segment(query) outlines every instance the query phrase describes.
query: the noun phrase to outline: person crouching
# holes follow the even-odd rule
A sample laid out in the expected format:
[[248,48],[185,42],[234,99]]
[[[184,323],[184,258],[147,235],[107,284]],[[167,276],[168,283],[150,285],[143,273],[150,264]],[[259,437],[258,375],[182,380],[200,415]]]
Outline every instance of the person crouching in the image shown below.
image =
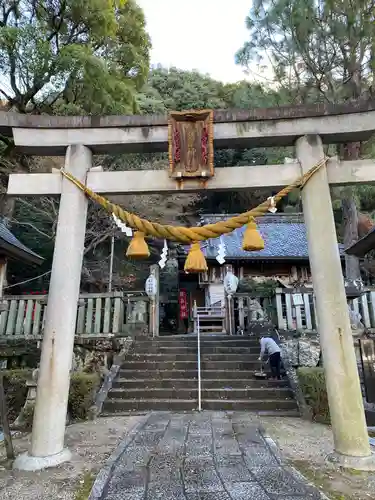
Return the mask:
[[280,348],[273,338],[269,337],[262,337],[260,340],[261,350],[260,354],[259,361],[262,361],[264,355],[267,354],[269,358],[270,367],[271,369],[272,379],[281,380],[281,350]]

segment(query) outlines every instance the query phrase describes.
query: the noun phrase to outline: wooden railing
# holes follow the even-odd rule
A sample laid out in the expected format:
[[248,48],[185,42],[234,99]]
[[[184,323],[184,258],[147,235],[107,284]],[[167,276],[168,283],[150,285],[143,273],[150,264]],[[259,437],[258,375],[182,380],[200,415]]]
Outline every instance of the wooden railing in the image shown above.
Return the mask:
[[[305,291],[302,293],[294,293],[290,290],[286,289],[277,289],[276,294],[276,302],[277,322],[278,328],[282,330],[307,331],[317,331],[317,323],[315,309],[315,303],[313,291]],[[351,302],[351,306],[355,311],[360,313],[362,322],[367,329],[375,329],[375,289],[365,289],[364,294]]]
[[[128,295],[121,292],[111,292],[113,293],[90,294],[81,294],[77,306],[76,336],[104,336],[110,334],[117,335],[127,331],[127,325],[148,324],[149,304],[148,296],[141,295]],[[48,301],[48,295],[22,295],[20,296],[6,296],[1,300],[0,327],[0,337],[27,337],[42,338]]]

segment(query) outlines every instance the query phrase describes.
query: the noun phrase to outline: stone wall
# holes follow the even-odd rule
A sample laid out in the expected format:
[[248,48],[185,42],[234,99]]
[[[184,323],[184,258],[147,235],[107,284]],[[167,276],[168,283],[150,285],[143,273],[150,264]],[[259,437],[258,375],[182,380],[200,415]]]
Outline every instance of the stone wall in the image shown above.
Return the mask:
[[[85,377],[100,375],[101,381],[99,388],[94,388],[92,399],[92,405],[87,413],[89,418],[94,418],[100,414],[103,403],[108,393],[126,355],[131,350],[133,343],[133,339],[129,337],[114,340],[92,340],[84,342],[83,345],[74,346],[74,357],[72,367],[72,377],[81,375]],[[28,428],[31,426],[37,391],[37,380],[40,369],[34,369],[29,380],[26,380],[27,396],[23,407],[14,424],[15,428]],[[67,424],[69,421],[69,416],[67,413]]]
[[313,367],[318,365],[320,354],[320,343],[319,334],[301,334],[300,336],[280,335],[281,346],[283,359],[288,359],[290,365],[295,368],[302,367]]
[[[72,371],[76,372],[83,371],[87,373],[96,371],[100,374],[109,370],[112,364],[115,354],[120,352],[124,345],[129,342],[129,337],[97,338],[84,338],[76,337],[75,339],[73,360],[72,365]],[[0,343],[0,369],[12,369],[25,368],[36,369],[39,363],[41,351],[41,341],[34,339],[8,339]]]
[[297,373],[298,367],[314,367],[318,365],[320,357],[320,343],[318,334],[302,334],[298,336],[295,334],[290,334],[286,333],[280,335],[280,345],[282,352],[282,358],[284,367],[299,408],[300,413],[303,418],[312,419],[311,411],[306,402],[299,384]]
[[[296,334],[284,332],[280,336],[280,345],[282,350],[283,364],[296,398],[302,417],[311,419],[311,412],[305,401],[304,397],[300,388],[297,373],[298,367],[313,367],[317,366],[320,360],[320,346],[318,334],[305,334],[297,337]],[[360,352],[357,332],[353,333],[353,341],[356,354],[358,370],[360,379],[364,406],[366,413],[366,418],[369,425],[375,424],[375,404],[371,404],[366,401],[362,366],[360,356]],[[366,338],[375,338],[375,335],[366,334]]]

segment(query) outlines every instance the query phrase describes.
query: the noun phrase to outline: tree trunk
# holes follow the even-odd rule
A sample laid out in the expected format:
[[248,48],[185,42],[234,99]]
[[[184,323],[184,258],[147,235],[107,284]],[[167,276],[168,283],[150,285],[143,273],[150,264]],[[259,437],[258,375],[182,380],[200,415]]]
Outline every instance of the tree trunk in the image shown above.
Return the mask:
[[[358,240],[358,215],[356,203],[353,194],[353,188],[345,188],[342,193],[342,206],[344,230],[344,247],[347,248]],[[356,279],[360,278],[360,270],[359,259],[353,255],[345,255],[345,273],[347,279]]]
[[[342,198],[343,232],[344,247],[346,248],[350,246],[358,240],[358,213],[356,203],[354,196],[354,190],[351,186],[343,189],[342,194]],[[360,270],[359,259],[355,256],[345,254],[345,275],[347,279],[358,279],[361,277]],[[360,156],[360,150],[361,144],[357,142],[343,145],[341,152],[344,160],[357,160]]]

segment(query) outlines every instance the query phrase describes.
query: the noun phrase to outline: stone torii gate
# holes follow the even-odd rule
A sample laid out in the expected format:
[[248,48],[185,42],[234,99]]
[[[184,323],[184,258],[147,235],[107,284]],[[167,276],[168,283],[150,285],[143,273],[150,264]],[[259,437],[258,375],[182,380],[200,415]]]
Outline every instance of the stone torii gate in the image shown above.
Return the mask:
[[[340,463],[353,468],[372,468],[372,463],[347,306],[330,196],[329,185],[343,185],[375,182],[375,162],[371,160],[347,161],[332,158],[308,182],[302,192],[302,198],[316,302],[334,439],[334,458]],[[48,174],[15,174],[10,176],[8,190],[9,196],[52,195],[61,196],[43,344],[30,454],[18,457],[14,467],[27,470],[35,470],[64,462],[70,458],[70,451],[64,448],[65,425],[77,303],[79,291],[86,222],[87,197],[59,172]],[[375,103],[333,107],[321,106],[214,112],[214,148],[274,146],[295,146],[298,163],[226,168],[218,168],[206,188],[212,190],[233,190],[266,187],[272,189],[284,187],[294,181],[324,157],[323,144],[365,141],[375,132]],[[102,172],[92,168],[92,154],[168,151],[167,117],[161,116],[55,117],[51,116],[27,116],[0,112],[0,133],[13,138],[18,152],[35,155],[65,155],[65,169],[97,193],[112,195],[122,193],[170,193],[176,191],[176,184],[165,171],[138,171]],[[182,185],[182,192],[202,190],[201,184],[189,182]]]

